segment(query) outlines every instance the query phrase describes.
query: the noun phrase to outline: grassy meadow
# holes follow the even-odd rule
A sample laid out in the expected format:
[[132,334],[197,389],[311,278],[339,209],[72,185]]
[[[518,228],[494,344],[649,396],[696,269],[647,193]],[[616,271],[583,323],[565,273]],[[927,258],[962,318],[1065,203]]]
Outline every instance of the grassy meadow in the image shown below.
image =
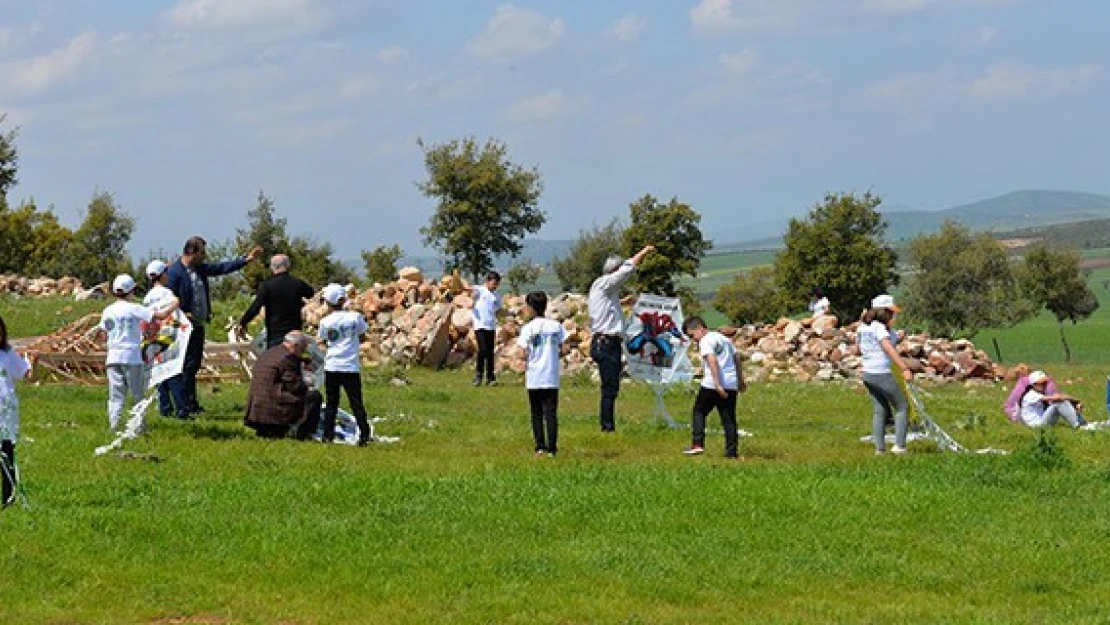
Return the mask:
[[[912,443],[909,457],[877,456],[858,438],[869,431],[870,404],[857,384],[756,384],[741,398],[742,462],[724,460],[719,429],[710,429],[706,457],[684,457],[689,431],[668,429],[655,420],[650,389],[626,384],[618,405],[618,434],[602,435],[596,425],[597,385],[583,377],[566,378],[560,398],[560,457],[534,459],[521,377],[503,373],[500,387],[472,388],[469,372],[385,369],[364,372],[365,398],[381,434],[401,439],[360,448],[257,439],[240,424],[245,388],[237,383],[201,389],[206,416],[188,424],[151,416],[149,434],[125,447],[134,454],[93,457],[93,448],[107,442],[104,388],[25,384],[20,389],[24,429],[18,452],[29,504],[0,511],[0,623],[796,623],[800,622],[919,623],[1107,623],[1110,586],[1096,555],[1110,550],[1110,532],[1102,520],[1110,514],[1110,432],[1075,432],[1058,427],[1047,439],[1009,423],[999,410],[1006,388],[954,385],[928,389],[927,408],[962,444],[1010,450],[1011,455],[941,454],[926,442]],[[1103,369],[1095,364],[1053,367],[1066,389],[1087,399],[1094,418],[1103,418]],[[685,424],[694,390],[685,387],[667,393],[668,410]],[[21,315],[5,302],[4,313],[16,338],[48,315]]]

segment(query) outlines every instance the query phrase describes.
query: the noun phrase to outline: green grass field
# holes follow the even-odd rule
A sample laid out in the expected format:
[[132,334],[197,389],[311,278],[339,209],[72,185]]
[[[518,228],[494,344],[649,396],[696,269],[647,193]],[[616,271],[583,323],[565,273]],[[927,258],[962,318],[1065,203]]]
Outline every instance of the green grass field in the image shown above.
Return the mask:
[[[22,387],[25,438],[18,448],[30,505],[0,512],[0,623],[780,623],[817,622],[1106,623],[1110,613],[1103,599],[1110,587],[1097,555],[1110,548],[1110,467],[1106,452],[1110,433],[1063,431],[1037,451],[1033,433],[1008,423],[997,410],[1006,389],[948,386],[930,391],[928,408],[962,443],[1014,450],[1013,456],[943,455],[926,443],[914,443],[909,457],[877,457],[857,438],[869,430],[869,402],[855,385],[756,384],[741,400],[743,463],[725,461],[719,431],[710,430],[707,456],[687,459],[688,431],[664,429],[652,417],[652,396],[643,385],[626,386],[618,404],[618,434],[596,432],[596,388],[586,380],[567,380],[560,398],[561,452],[557,459],[533,459],[524,392],[519,377],[503,374],[500,387],[473,389],[467,372],[408,371],[409,387],[390,387],[387,374],[366,373],[365,391],[380,434],[399,436],[402,441],[363,449],[256,439],[239,424],[244,391],[238,384],[203,390],[206,418],[188,424],[153,417],[149,434],[128,447],[151,458],[93,457],[92,448],[107,441],[104,388]],[[1058,371],[1067,388],[1101,407],[1102,370],[1090,366]],[[667,396],[669,409],[684,422],[693,395],[677,390]],[[982,415],[984,425],[957,429],[971,415]]]

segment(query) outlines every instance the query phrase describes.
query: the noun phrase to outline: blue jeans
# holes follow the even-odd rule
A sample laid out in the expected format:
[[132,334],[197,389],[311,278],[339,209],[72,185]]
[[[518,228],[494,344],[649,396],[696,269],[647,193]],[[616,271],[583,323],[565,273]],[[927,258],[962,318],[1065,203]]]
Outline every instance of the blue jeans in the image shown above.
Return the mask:
[[184,356],[182,373],[167,380],[165,384],[169,387],[177,417],[184,418],[200,411],[200,407],[197,399],[197,389],[196,378],[200,368],[203,356],[203,348],[205,340],[205,328],[202,324],[194,323],[189,342]]

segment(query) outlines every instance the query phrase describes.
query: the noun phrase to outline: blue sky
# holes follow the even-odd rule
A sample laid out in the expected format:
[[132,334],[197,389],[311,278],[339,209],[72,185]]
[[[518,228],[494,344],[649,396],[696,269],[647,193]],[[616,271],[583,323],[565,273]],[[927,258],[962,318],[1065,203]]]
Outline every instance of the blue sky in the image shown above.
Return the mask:
[[21,182],[10,199],[33,197],[73,226],[94,189],[108,189],[139,222],[131,251],[176,250],[191,233],[221,240],[242,226],[259,188],[271,195],[293,231],[330,241],[346,259],[377,245],[398,243],[410,253],[420,252],[419,230],[434,209],[413,184],[424,175],[418,137],[435,143],[467,135],[504,139],[516,162],[538,166],[545,179],[543,238],[573,238],[580,229],[627,213],[627,204],[644,193],[683,199],[702,213],[706,233],[802,214],[827,191],[874,189],[891,204],[937,210],[1018,189],[1063,189],[1110,193],[1105,167],[1110,160],[1110,57],[1103,26],[1110,23],[1110,3],[1093,0],[812,0],[523,1],[512,3],[460,0],[0,0],[0,108],[20,130]]

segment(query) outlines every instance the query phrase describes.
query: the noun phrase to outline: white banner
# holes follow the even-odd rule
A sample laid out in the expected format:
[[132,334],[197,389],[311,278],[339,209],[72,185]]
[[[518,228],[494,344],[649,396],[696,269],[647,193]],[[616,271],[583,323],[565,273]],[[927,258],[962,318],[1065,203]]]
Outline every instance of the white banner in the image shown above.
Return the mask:
[[143,337],[142,348],[143,359],[149,368],[149,377],[148,388],[152,388],[168,379],[181,373],[185,353],[192,331],[192,322],[180,311],[175,311],[170,319],[142,324]]
[[681,332],[684,318],[679,298],[642,294],[635,302],[626,323],[625,347],[627,351],[627,369],[631,378],[658,384],[689,381],[692,377],[693,372],[686,348],[690,340]]

